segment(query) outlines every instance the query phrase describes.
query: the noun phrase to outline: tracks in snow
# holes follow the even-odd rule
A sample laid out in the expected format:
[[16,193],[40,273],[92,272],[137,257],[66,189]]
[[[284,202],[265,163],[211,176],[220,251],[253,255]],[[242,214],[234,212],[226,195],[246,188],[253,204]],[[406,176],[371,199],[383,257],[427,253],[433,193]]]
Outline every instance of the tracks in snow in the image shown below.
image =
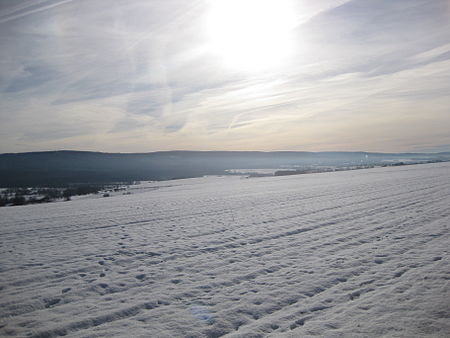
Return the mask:
[[[84,202],[52,206],[55,216],[21,223],[17,232],[11,224],[0,235],[4,245],[4,258],[0,275],[4,296],[0,308],[5,321],[0,330],[3,335],[26,334],[38,337],[52,337],[60,335],[127,333],[125,327],[132,327],[135,332],[169,332],[173,337],[192,331],[199,336],[214,337],[225,335],[245,337],[315,332],[310,326],[320,333],[344,330],[343,321],[329,321],[349,311],[353,315],[365,317],[377,308],[376,299],[380,293],[392,292],[396,297],[408,293],[408,276],[416,276],[418,271],[437,270],[430,291],[447,281],[441,269],[448,265],[447,252],[437,254],[437,249],[445,250],[448,243],[448,167],[436,167],[433,172],[426,169],[403,172],[377,170],[325,175],[312,175],[277,179],[247,180],[234,185],[207,187],[197,186],[185,196],[165,192],[166,200],[162,199],[158,191],[131,196],[95,201],[93,208],[112,210],[99,213],[89,211],[72,224],[60,224],[57,220],[74,220],[72,207],[87,208],[92,207]],[[192,314],[192,306],[200,306],[208,315],[202,320]],[[35,319],[43,317],[50,319],[43,323]],[[26,212],[27,208],[17,208],[18,212]]]

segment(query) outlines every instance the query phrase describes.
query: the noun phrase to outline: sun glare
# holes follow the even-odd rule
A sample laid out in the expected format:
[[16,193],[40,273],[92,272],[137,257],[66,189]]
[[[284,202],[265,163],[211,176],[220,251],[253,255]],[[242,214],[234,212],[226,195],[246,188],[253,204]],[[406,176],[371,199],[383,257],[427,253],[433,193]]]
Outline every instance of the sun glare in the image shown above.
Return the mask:
[[291,31],[295,24],[292,0],[212,0],[207,22],[207,27],[210,43],[210,50],[222,60],[226,66],[245,71],[251,71],[264,70],[280,66],[292,50]]

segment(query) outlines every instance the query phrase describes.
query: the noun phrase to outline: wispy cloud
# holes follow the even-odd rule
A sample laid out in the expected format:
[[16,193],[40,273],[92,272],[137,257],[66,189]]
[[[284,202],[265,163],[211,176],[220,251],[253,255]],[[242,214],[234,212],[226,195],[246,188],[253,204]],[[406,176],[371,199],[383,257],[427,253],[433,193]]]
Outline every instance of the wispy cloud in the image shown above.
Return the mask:
[[8,8],[2,8],[2,12],[0,15],[0,24],[5,23],[9,21],[21,18],[35,13],[44,11],[64,4],[74,0],[65,0],[53,1],[49,0],[39,1],[29,0],[15,3],[14,5]]
[[105,3],[101,1],[15,1],[1,8],[0,19],[0,151],[21,151],[65,148],[110,151],[145,151],[175,149],[275,149],[322,150],[331,149],[397,151],[436,149],[450,143],[450,35],[449,2],[444,0],[295,1],[297,23],[293,30],[293,52],[280,68],[255,73],[229,68],[209,49],[204,23],[210,1],[161,0]]

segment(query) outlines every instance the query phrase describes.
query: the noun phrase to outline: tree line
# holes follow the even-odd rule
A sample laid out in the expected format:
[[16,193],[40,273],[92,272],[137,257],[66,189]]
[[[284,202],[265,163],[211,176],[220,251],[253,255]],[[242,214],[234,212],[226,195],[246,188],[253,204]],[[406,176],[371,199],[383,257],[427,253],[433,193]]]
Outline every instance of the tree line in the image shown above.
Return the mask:
[[9,188],[2,191],[0,195],[0,206],[15,205],[21,205],[52,202],[59,199],[70,200],[72,196],[80,195],[95,194],[104,189],[104,186],[98,185],[79,185],[81,186],[76,186],[64,188]]

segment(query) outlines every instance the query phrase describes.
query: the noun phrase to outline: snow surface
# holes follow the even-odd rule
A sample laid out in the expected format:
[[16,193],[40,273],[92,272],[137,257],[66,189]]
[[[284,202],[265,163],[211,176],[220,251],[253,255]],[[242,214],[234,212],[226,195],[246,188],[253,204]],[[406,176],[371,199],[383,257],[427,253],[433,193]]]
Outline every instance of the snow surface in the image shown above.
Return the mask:
[[142,193],[0,209],[1,271],[0,336],[53,337],[63,335],[74,337],[254,337],[450,337],[450,266],[449,262],[450,180],[450,163],[432,164],[329,173],[250,179],[235,177],[211,177],[154,183],[155,189],[143,189]]

